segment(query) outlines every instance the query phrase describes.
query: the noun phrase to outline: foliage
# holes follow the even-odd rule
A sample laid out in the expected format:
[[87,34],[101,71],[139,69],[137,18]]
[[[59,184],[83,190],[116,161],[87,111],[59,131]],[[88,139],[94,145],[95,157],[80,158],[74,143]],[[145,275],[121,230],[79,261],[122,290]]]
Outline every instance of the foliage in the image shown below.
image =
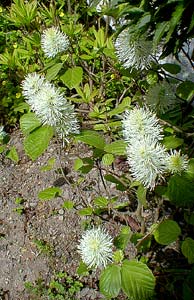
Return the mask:
[[25,287],[27,290],[29,294],[34,295],[39,297],[39,299],[45,299],[45,297],[50,300],[52,299],[61,300],[76,299],[75,296],[77,292],[79,292],[83,285],[82,284],[79,280],[68,275],[67,273],[63,272],[57,272],[53,277],[48,284],[41,278],[37,279],[36,283],[32,284],[31,282],[27,282],[25,283]]
[[[80,182],[84,181],[85,175],[94,169],[98,171],[104,186],[110,183],[120,192],[128,195],[129,201],[121,203],[117,196],[113,197],[107,193],[94,198],[90,205],[84,204],[78,207],[71,201],[65,201],[63,205],[64,209],[74,209],[85,220],[86,228],[92,226],[97,218],[99,225],[104,223],[104,211],[112,221],[122,213],[122,222],[126,225],[114,239],[113,261],[102,270],[99,281],[100,291],[109,299],[118,297],[122,293],[134,299],[148,299],[152,297],[160,298],[161,290],[163,299],[167,295],[172,298],[182,293],[183,299],[192,299],[193,293],[191,287],[193,270],[190,265],[194,263],[193,252],[193,218],[194,196],[193,185],[194,177],[193,150],[193,128],[194,124],[193,111],[194,81],[186,78],[184,64],[179,63],[182,57],[187,61],[188,73],[193,67],[193,59],[189,49],[185,48],[185,43],[191,43],[194,27],[193,19],[192,0],[157,1],[107,1],[102,7],[99,1],[63,1],[43,1],[39,4],[35,1],[14,0],[10,7],[4,7],[0,12],[0,45],[1,123],[7,129],[18,123],[24,137],[24,151],[34,162],[47,148],[52,138],[61,139],[56,135],[55,126],[44,125],[31,104],[25,102],[21,84],[27,74],[35,72],[46,77],[48,87],[54,84],[64,94],[68,102],[74,106],[80,125],[80,133],[72,134],[66,143],[61,141],[62,148],[83,143],[91,150],[87,157],[81,152],[74,162],[74,170],[78,173]],[[129,157],[129,144],[123,136],[123,114],[146,106],[150,111],[150,115],[155,114],[162,132],[160,141],[165,153],[183,153],[187,164],[175,174],[165,169],[151,189],[143,183],[135,180],[128,165]],[[81,287],[81,283],[64,273],[54,278],[47,286],[41,279],[35,284],[26,284],[37,296],[47,295],[48,299],[72,299]],[[59,28],[61,32],[67,35],[69,40],[69,47],[65,52],[56,51],[55,57],[46,57],[41,47],[41,37],[44,30],[53,26]],[[180,257],[181,265],[175,261],[169,266],[154,260],[158,253],[162,253],[176,243]],[[8,158],[18,164],[19,158],[16,149],[10,145],[7,134],[2,133],[0,150],[2,158]],[[62,189],[58,187],[49,187],[38,193],[39,200],[49,200],[62,194]],[[122,64],[130,50],[118,37],[123,30],[127,33],[124,37],[129,37],[136,56],[129,56],[133,64]],[[45,241],[34,241],[40,253],[54,254]],[[153,50],[152,59],[143,66],[146,59],[143,46],[152,43]],[[142,141],[136,131],[130,144],[132,148],[137,140],[140,148],[147,137],[142,135]],[[133,260],[128,259],[128,248],[130,244],[137,250]],[[124,47],[121,60],[117,57],[116,40]],[[167,57],[173,53],[179,60],[177,65],[177,60],[161,62],[161,58]],[[47,171],[54,167],[54,160],[50,160],[41,171]],[[87,265],[78,270],[80,275],[88,274]],[[146,218],[146,214],[154,207],[155,216]],[[139,173],[144,167],[144,175],[149,175],[148,169],[140,164]],[[154,134],[154,122],[150,144],[157,138]],[[17,201],[16,205],[21,205],[19,213],[23,213],[23,205]],[[118,168],[124,162],[125,168]],[[180,276],[181,272],[185,272],[186,276]],[[143,53],[143,59],[137,58]]]

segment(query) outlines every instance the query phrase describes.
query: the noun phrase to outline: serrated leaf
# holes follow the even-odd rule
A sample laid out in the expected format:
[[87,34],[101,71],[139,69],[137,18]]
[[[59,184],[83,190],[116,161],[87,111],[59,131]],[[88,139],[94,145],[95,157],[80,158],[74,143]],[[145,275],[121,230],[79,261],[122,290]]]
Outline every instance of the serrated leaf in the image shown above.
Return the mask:
[[164,220],[163,222],[159,224],[153,234],[156,241],[160,244],[164,245],[168,245],[173,242],[177,240],[178,236],[181,234],[181,230],[179,226],[176,221],[170,220]]
[[193,181],[190,180],[184,176],[176,175],[172,175],[168,183],[167,193],[166,194],[171,202],[176,205],[182,207],[189,207],[194,205],[194,186]]
[[125,260],[122,265],[121,270],[121,272],[122,288],[127,295],[130,299],[141,300],[145,300],[152,296],[154,293],[155,283],[155,279],[150,269],[144,263],[137,261],[132,260],[132,261]]
[[94,199],[94,204],[97,206],[102,208],[107,207],[107,206],[109,202],[105,197],[100,196]]
[[49,200],[53,198],[61,195],[62,194],[62,190],[58,187],[49,187],[38,193],[38,198],[41,200]]
[[105,166],[111,165],[114,161],[114,156],[111,154],[107,153],[103,155],[102,160],[102,164],[107,165]]
[[88,207],[86,208],[80,209],[79,211],[79,215],[82,216],[92,215],[93,211],[94,210],[90,207]]
[[73,201],[68,201],[67,199],[65,202],[64,200],[62,207],[66,209],[71,209],[75,206],[74,205]]
[[70,89],[76,88],[81,82],[82,81],[83,73],[83,69],[80,67],[72,67],[74,68],[69,68],[60,78],[66,86]]
[[30,112],[31,113],[24,114],[20,119],[20,127],[23,133],[26,135],[28,134],[37,128],[41,126],[41,123],[34,113]]
[[176,74],[180,72],[181,70],[181,69],[180,65],[170,63],[166,63],[161,65],[163,69],[164,69],[168,72],[172,74]]
[[55,63],[53,66],[48,69],[46,75],[46,79],[50,81],[54,79],[55,79],[55,78],[61,69],[63,65],[62,63]]
[[53,131],[52,127],[48,126],[44,126],[37,129],[31,133],[25,138],[24,143],[24,148],[27,155],[33,160],[37,159],[46,149],[53,135]]
[[172,149],[174,149],[180,146],[184,143],[184,140],[183,139],[172,136],[166,136],[168,137],[164,137],[163,142],[164,145],[167,150]]
[[121,270],[120,266],[116,265],[110,265],[112,266],[108,266],[101,274],[100,279],[100,292],[106,296],[107,297],[113,298],[117,297],[120,291],[121,287]]
[[105,145],[104,150],[108,153],[110,153],[116,155],[125,155],[126,153],[126,146],[127,146],[125,141],[123,140],[119,140],[115,141],[110,144]]
[[183,241],[181,248],[181,250],[183,254],[188,260],[189,264],[190,264],[194,263],[194,240],[192,238],[188,237]]
[[10,159],[14,162],[18,163],[19,159],[19,157],[16,149],[14,146],[12,147],[7,151],[6,156],[6,157]]
[[137,197],[140,202],[144,207],[145,208],[147,207],[147,203],[146,196],[147,190],[141,183],[138,187],[137,192]]
[[86,131],[82,131],[79,135],[76,135],[75,140],[78,140],[83,142],[89,145],[103,150],[105,145],[105,141],[103,137],[104,136],[102,136],[96,132],[91,130],[84,130]]

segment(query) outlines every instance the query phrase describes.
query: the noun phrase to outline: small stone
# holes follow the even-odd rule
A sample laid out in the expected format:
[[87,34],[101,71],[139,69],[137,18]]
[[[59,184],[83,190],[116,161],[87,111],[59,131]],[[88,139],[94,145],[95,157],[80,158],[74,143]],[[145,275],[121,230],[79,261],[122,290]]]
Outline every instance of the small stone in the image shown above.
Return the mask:
[[59,218],[60,221],[63,221],[64,218],[63,215],[60,215]]
[[64,213],[64,210],[63,209],[59,209],[58,213],[61,215],[65,214]]

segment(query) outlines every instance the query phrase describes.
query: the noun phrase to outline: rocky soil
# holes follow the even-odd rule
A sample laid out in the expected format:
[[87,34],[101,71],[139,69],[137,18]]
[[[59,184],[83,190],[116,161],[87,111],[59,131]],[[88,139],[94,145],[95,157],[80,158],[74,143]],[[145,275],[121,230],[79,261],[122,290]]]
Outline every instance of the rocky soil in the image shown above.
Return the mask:
[[[83,223],[87,218],[78,216],[78,209],[89,206],[95,197],[109,194],[112,197],[119,194],[114,188],[114,184],[107,185],[105,189],[98,171],[93,170],[87,174],[84,178],[73,170],[74,160],[80,155],[81,157],[90,155],[89,150],[82,144],[66,149],[60,150],[61,146],[57,142],[53,141],[45,153],[35,161],[30,160],[25,154],[23,148],[21,133],[17,131],[12,134],[9,144],[15,146],[20,158],[19,164],[14,163],[9,159],[1,155],[0,168],[0,256],[1,261],[0,274],[0,299],[21,300],[32,299],[30,295],[26,292],[24,285],[27,281],[34,282],[41,277],[48,283],[54,272],[65,271],[71,276],[75,276],[80,259],[79,255],[76,250],[79,239],[83,230]],[[83,289],[77,299],[101,299],[102,297],[96,290],[95,275],[91,274]],[[43,201],[38,198],[38,193],[46,188],[58,185],[62,190],[62,195],[51,200]],[[105,225],[111,234],[115,235],[119,230],[119,226],[115,221],[111,222],[105,222]],[[47,164],[50,158],[55,158],[55,163],[52,169],[48,171],[42,171],[41,168]],[[65,200],[70,200],[74,202],[76,208],[70,209],[64,209],[63,204]],[[40,247],[37,247],[37,241],[42,241],[48,246],[46,251],[41,251]],[[120,200],[126,201],[126,195],[121,192],[119,196]],[[21,206],[16,203],[17,198],[24,199]],[[19,211],[22,205],[22,213]]]

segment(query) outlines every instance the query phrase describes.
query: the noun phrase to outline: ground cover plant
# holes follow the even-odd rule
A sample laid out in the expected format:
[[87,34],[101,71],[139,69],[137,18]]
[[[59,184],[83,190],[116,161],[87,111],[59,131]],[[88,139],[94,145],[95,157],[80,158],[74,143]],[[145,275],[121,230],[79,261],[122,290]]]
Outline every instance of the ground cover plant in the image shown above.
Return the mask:
[[[2,5],[0,9],[0,24],[2,31],[0,35],[1,103],[1,115],[0,148],[1,156],[8,158],[17,164],[20,158],[15,148],[9,144],[9,133],[15,127],[19,127],[24,137],[23,147],[30,160],[36,161],[47,149],[51,139],[55,139],[62,149],[69,149],[84,144],[88,147],[88,157],[80,152],[74,162],[74,169],[80,176],[77,185],[85,180],[85,176],[95,168],[99,174],[106,193],[100,194],[89,203],[85,202],[77,208],[73,201],[64,201],[63,209],[76,209],[76,213],[83,219],[80,225],[83,232],[78,241],[75,252],[80,254],[80,261],[75,279],[61,272],[47,285],[42,279],[36,283],[26,283],[26,288],[43,299],[74,299],[83,286],[83,278],[93,272],[97,273],[99,292],[107,299],[181,299],[194,299],[193,281],[194,245],[193,227],[194,223],[194,189],[193,128],[194,70],[193,51],[194,17],[192,9],[192,1],[174,0],[156,1],[43,1],[39,3],[35,0],[31,1],[15,0],[9,5]],[[37,198],[46,201],[61,195],[63,190],[59,185],[49,187],[39,192]],[[104,228],[107,222],[111,228],[112,220],[122,224],[119,234]],[[111,183],[117,191],[122,193],[127,197],[127,201],[122,201],[118,195],[112,195],[106,187]],[[24,199],[17,198],[16,213],[25,214]],[[52,252],[51,248],[42,241],[34,242],[42,252]],[[54,159],[50,159],[44,171],[52,169],[54,165]],[[66,178],[63,167],[59,171]]]

